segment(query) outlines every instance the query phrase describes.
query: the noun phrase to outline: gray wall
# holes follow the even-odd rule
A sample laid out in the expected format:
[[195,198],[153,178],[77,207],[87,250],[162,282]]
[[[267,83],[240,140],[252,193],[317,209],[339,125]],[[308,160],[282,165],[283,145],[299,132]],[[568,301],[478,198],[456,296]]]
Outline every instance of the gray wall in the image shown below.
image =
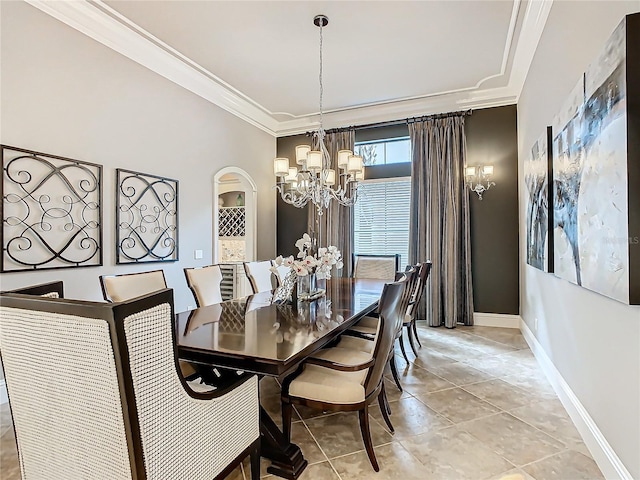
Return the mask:
[[[519,314],[518,265],[517,153],[516,106],[508,106],[474,111],[472,116],[466,118],[467,156],[469,165],[482,164],[494,164],[496,185],[487,193],[481,202],[473,192],[470,197],[471,232],[472,238],[472,267],[475,312]],[[290,254],[294,243],[306,230],[306,209],[296,209],[278,200],[277,250],[279,254]],[[408,127],[403,125],[357,130],[356,141],[362,141],[401,136],[408,136]],[[410,164],[396,164],[366,168],[366,178],[374,178],[411,175]],[[293,162],[295,145],[306,142],[305,135],[278,138],[277,142],[278,156],[289,157]]]
[[[525,185],[520,173],[520,223],[521,293],[522,317],[562,376],[633,477],[640,478],[640,351],[640,308],[625,305],[526,265],[525,260]],[[588,2],[554,2],[518,104],[518,143],[520,172],[531,145],[550,123],[581,74],[601,50],[613,30],[626,14],[640,9],[638,0],[623,2],[612,1]],[[636,210],[639,205],[629,205]]]
[[518,263],[518,231],[517,150],[516,105],[477,110],[464,121],[467,141],[467,165],[489,164],[494,166],[494,180],[496,185],[484,194],[481,201],[475,193],[470,193],[470,202],[472,265],[474,296],[474,308],[476,312],[508,314],[519,314]]
[[[104,266],[25,273],[2,274],[0,288],[7,289],[58,279],[65,281],[65,294],[72,298],[102,300],[98,275],[164,268],[170,288],[175,288],[176,309],[180,311],[195,303],[184,279],[183,267],[212,263],[212,213],[213,177],[220,168],[233,165],[242,168],[252,176],[258,187],[258,257],[271,259],[275,252],[275,204],[271,161],[275,152],[275,139],[267,134],[23,2],[0,2],[1,14],[1,143],[96,163],[103,164]],[[115,267],[114,243],[115,171],[118,167],[174,178],[180,181],[179,216],[179,262]],[[204,250],[203,260],[194,260],[194,249]]]

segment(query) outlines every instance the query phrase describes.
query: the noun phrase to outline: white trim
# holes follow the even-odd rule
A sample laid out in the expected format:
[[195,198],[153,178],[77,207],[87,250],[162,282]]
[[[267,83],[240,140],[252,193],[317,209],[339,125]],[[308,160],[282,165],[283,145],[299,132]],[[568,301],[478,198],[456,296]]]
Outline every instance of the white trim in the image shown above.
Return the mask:
[[565,380],[525,322],[521,321],[520,328],[524,337],[542,369],[574,423],[597,464],[606,479],[634,480],[633,478],[587,411]]
[[[256,127],[274,136],[282,136],[302,133],[318,127],[317,113],[312,113],[285,121],[278,121],[277,117],[284,114],[270,111],[215,75],[117,12],[100,0],[84,1],[65,1],[25,0],[31,5],[86,35],[214,104]],[[516,39],[514,34],[520,8],[524,3],[520,0],[514,0],[500,71],[481,80],[473,86],[416,97],[356,106],[325,112],[324,123],[327,128],[395,120],[408,117],[460,110],[486,108],[515,104],[521,92],[549,13],[553,0],[529,0],[522,20],[522,26]],[[509,57],[515,45],[507,86],[497,88],[480,88],[486,80],[505,75]]]
[[0,381],[0,404],[4,404],[8,403],[8,396],[6,388],[6,384],[4,379],[3,379],[1,380]]
[[520,328],[521,319],[519,315],[502,314],[488,313],[474,312],[474,326],[500,327],[503,328],[513,328],[517,329]]

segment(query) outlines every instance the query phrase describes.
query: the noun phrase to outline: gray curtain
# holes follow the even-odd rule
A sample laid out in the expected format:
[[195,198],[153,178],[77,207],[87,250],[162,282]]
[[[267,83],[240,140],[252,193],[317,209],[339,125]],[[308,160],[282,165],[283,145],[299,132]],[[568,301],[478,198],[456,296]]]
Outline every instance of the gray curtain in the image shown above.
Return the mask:
[[[341,273],[334,276],[351,277],[351,258],[353,250],[353,208],[339,205],[336,201],[332,200],[329,207],[322,216],[318,218],[315,207],[310,204],[309,209],[309,231],[317,231],[319,219],[321,234],[319,240],[320,246],[336,245],[342,254],[344,265]],[[336,170],[337,177],[341,172],[337,165],[337,154],[339,150],[349,150],[353,151],[355,142],[355,131],[352,127],[335,131],[328,131],[325,136],[325,143],[331,163],[330,168]],[[317,149],[317,144],[312,147]]]
[[468,194],[464,184],[464,171],[466,148],[464,125],[464,114],[452,114],[445,116],[437,116],[409,124],[412,152],[412,178],[410,236],[409,256],[412,263],[431,260],[433,267],[423,300],[418,311],[418,318],[427,320],[428,325],[454,328],[457,323],[473,325],[473,305]]

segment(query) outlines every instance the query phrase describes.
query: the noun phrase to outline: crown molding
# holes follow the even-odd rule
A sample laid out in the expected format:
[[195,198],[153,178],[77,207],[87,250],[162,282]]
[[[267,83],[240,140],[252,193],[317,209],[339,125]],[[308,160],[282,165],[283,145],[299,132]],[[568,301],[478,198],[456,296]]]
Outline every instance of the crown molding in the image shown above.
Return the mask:
[[[74,1],[24,0],[29,4],[119,53],[140,64],[273,136],[284,136],[310,131],[318,126],[318,114],[313,114],[289,120],[279,121],[266,109],[207,70],[118,13],[99,0]],[[482,83],[505,74],[508,58],[513,46],[515,27],[521,0],[515,0],[508,33],[500,72],[479,81],[475,86],[447,92],[389,102],[358,106],[324,113],[324,125],[328,128],[387,121],[442,112],[493,107],[517,103],[552,5],[553,0],[528,0],[517,40],[507,86],[496,88],[481,88]]]

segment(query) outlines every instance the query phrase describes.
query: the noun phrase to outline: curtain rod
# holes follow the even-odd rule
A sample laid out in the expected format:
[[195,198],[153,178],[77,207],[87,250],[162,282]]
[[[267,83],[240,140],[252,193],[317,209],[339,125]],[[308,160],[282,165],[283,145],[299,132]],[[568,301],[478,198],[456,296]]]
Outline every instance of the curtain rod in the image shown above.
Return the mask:
[[[363,129],[384,127],[400,125],[407,125],[411,123],[433,119],[446,118],[456,116],[471,116],[473,112],[472,109],[467,109],[469,110],[428,115],[416,117],[410,117],[408,118],[383,122],[355,125],[348,127],[331,128],[325,131],[328,133],[332,133],[348,131],[352,129],[357,130]],[[308,136],[314,132],[306,132]]]
[[350,127],[330,128],[326,133],[345,132],[352,129],[357,130],[363,130],[368,128],[391,127],[398,125],[407,125],[416,122],[422,122],[429,119],[453,117],[458,116],[456,115],[468,116],[472,114],[473,110],[469,109],[469,110],[455,112],[441,113],[436,113],[432,115],[423,115],[419,117],[411,117],[398,120],[390,120],[386,122],[369,123],[365,123],[358,125],[351,125]]

